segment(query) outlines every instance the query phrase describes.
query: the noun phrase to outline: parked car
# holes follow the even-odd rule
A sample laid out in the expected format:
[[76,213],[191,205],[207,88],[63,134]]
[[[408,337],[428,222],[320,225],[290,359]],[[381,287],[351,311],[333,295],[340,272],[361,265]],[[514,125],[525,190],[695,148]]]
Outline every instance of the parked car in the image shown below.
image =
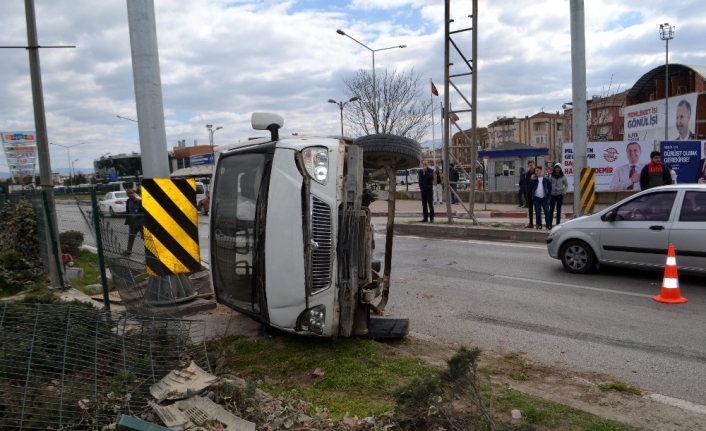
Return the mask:
[[204,215],[208,215],[209,210],[210,206],[210,199],[211,198],[208,197],[201,199],[198,202],[197,207],[200,212]]
[[659,187],[640,192],[596,214],[567,221],[553,228],[547,239],[547,248],[550,256],[561,261],[566,270],[573,273],[587,273],[597,265],[608,265],[632,267],[644,269],[664,269],[669,244],[674,244],[679,272],[706,274],[706,184],[679,184]]
[[117,214],[125,214],[126,210],[127,192],[125,191],[116,191],[112,192],[106,193],[104,197],[100,199],[98,203],[99,209],[103,214],[108,213],[112,216],[115,216]]

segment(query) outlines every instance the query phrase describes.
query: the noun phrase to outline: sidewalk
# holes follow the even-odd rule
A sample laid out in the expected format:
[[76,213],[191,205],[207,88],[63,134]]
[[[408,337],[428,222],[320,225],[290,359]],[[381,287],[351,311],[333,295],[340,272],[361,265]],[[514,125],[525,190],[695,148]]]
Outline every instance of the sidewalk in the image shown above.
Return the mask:
[[[449,239],[471,239],[475,240],[525,242],[545,244],[549,231],[528,229],[529,217],[528,208],[521,208],[513,204],[489,204],[477,203],[474,207],[474,216],[479,224],[475,226],[461,204],[452,205],[453,224],[447,223],[447,209],[445,204],[435,205],[435,218],[434,223],[419,223],[423,216],[421,202],[414,200],[396,200],[394,233],[398,235],[410,235],[430,238]],[[380,232],[385,230],[388,202],[384,201],[375,201],[370,206],[373,218],[373,223]],[[573,201],[562,207],[562,221],[570,220],[573,215]],[[595,211],[603,210],[607,205],[597,205]]]

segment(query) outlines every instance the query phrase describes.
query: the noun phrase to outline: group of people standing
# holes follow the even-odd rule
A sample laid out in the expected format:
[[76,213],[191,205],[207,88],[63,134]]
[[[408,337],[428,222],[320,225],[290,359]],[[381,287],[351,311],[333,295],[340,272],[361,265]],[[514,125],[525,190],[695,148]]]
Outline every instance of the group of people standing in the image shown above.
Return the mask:
[[[529,218],[529,223],[526,228],[542,229],[542,212],[544,213],[545,229],[551,230],[555,212],[556,210],[556,224],[561,223],[561,210],[564,196],[568,188],[568,182],[559,163],[555,164],[549,176],[545,176],[541,167],[535,167],[534,161],[529,161],[527,171],[520,167],[520,174],[518,198],[519,206],[528,208]],[[536,224],[532,213],[536,213]]]
[[[442,173],[438,164],[433,170],[429,168],[428,163],[424,160],[423,168],[419,174],[419,183],[421,194],[423,209],[423,220],[420,222],[434,222],[434,205],[443,203],[443,182]],[[451,203],[454,204],[458,203],[457,192],[457,183],[460,177],[459,172],[451,162],[449,172],[449,179],[450,185],[453,191],[451,194]]]

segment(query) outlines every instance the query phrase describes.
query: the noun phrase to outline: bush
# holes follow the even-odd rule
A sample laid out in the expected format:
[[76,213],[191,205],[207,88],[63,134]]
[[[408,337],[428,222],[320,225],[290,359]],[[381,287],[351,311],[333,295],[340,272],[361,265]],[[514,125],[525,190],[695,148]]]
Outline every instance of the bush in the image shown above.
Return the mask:
[[71,254],[76,255],[83,244],[84,240],[84,235],[81,231],[70,230],[69,231],[61,232],[60,235],[60,244],[68,246]]
[[23,198],[17,203],[13,205],[9,204],[5,205],[0,212],[0,223],[3,227],[0,233],[0,242],[5,250],[13,250],[21,254],[25,260],[32,262],[37,266],[41,265],[39,250],[39,246],[37,222],[35,213],[29,201]]
[[32,262],[26,259],[19,253],[13,250],[7,250],[0,253],[0,296],[4,296],[11,295],[30,288],[34,287],[36,282],[40,280],[43,273],[40,267],[39,267]]

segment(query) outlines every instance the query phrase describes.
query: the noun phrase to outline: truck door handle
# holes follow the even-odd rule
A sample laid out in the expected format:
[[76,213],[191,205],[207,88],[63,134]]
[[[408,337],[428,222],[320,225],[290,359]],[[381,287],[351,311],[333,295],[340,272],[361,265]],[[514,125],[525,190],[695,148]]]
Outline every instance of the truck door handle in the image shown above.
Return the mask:
[[664,226],[650,226],[649,230],[650,229],[652,231],[660,231],[664,230]]

